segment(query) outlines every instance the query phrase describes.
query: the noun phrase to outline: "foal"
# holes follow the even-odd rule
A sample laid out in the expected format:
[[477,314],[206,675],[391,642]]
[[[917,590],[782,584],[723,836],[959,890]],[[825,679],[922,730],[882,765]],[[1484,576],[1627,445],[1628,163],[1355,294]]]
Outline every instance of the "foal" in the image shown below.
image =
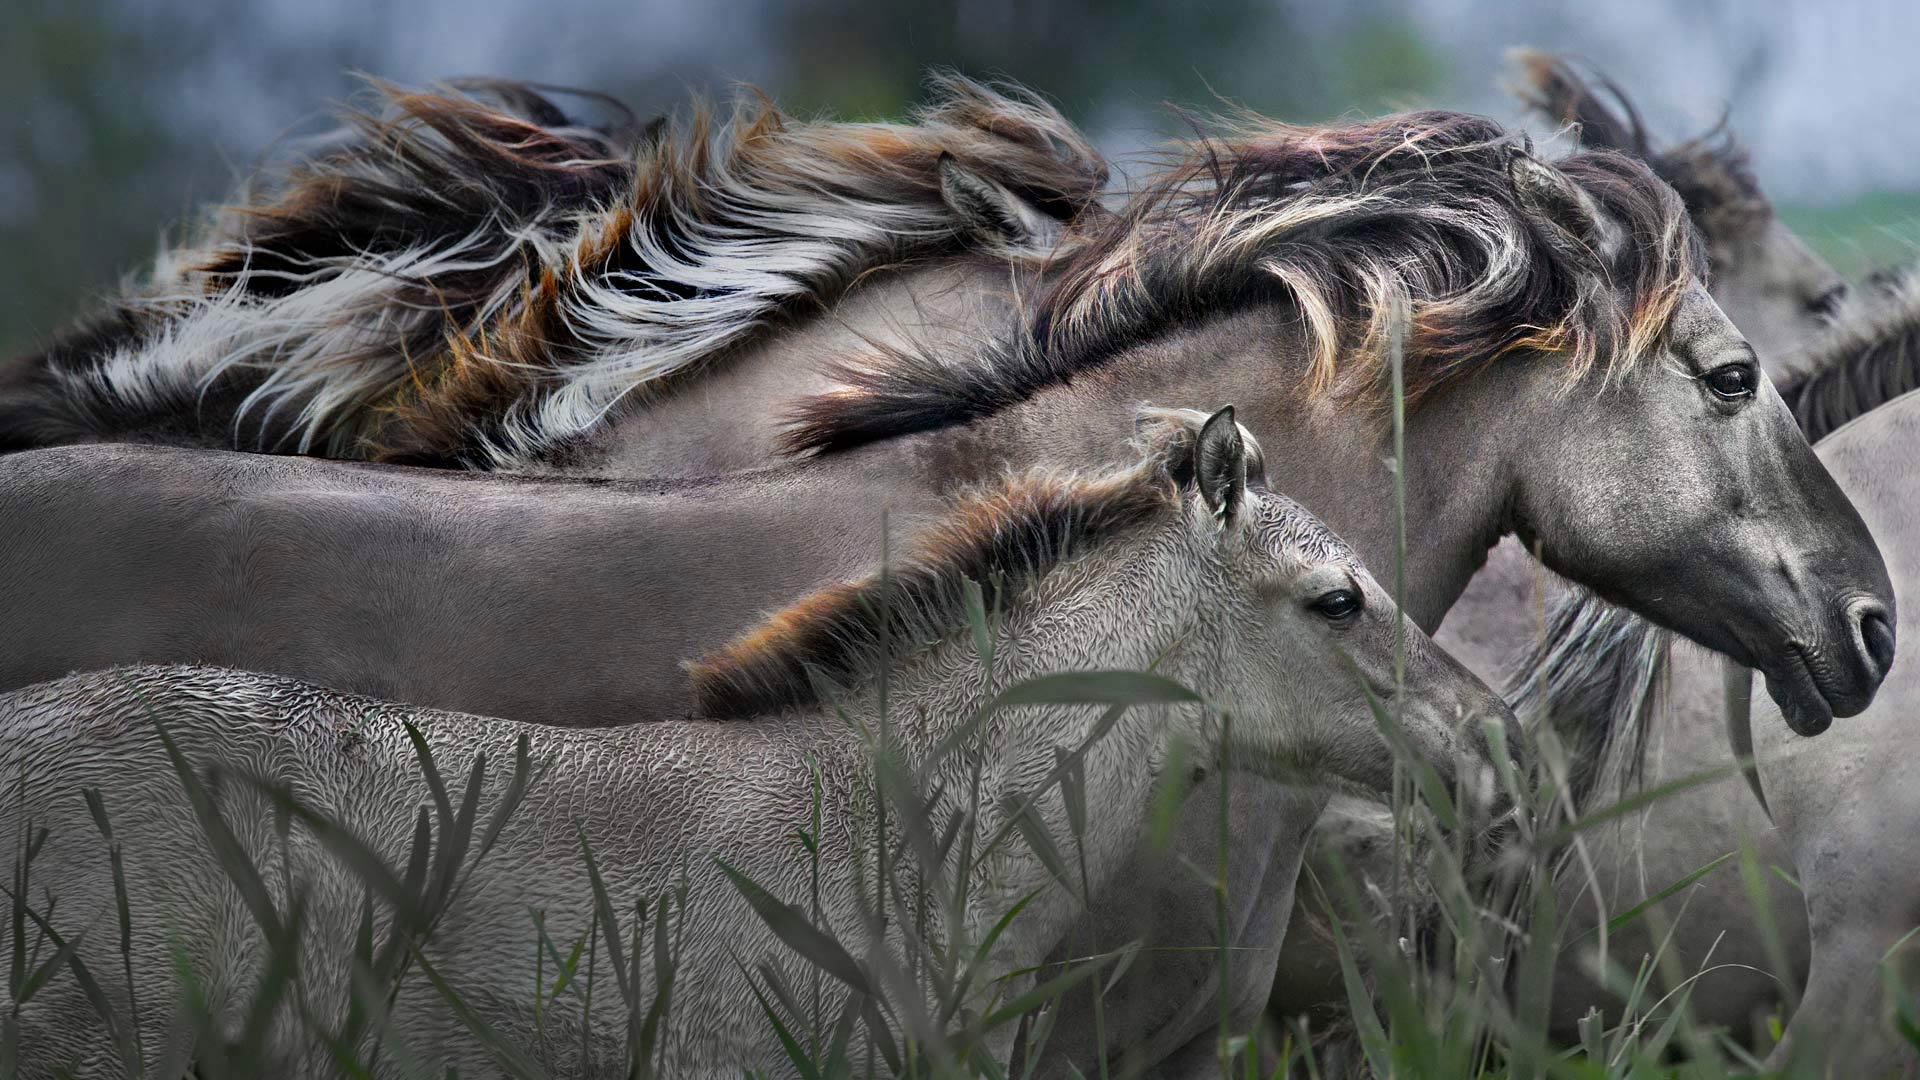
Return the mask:
[[[870,746],[882,670],[893,747],[933,797],[927,820],[944,823],[968,812],[970,777],[978,773],[977,826],[988,836],[1025,804],[1055,837],[1066,837],[1070,811],[1047,777],[1060,754],[1084,745],[1086,893],[1139,886],[1115,874],[1143,837],[1152,788],[1174,738],[1187,739],[1202,773],[1222,762],[1271,776],[1305,771],[1383,785],[1393,769],[1367,698],[1399,708],[1410,750],[1446,777],[1474,775],[1491,765],[1482,725],[1509,718],[1501,701],[1411,627],[1342,541],[1248,470],[1248,447],[1225,409],[1198,430],[1179,420],[1149,422],[1131,465],[1090,475],[1033,473],[964,500],[924,534],[892,575],[818,591],[692,668],[702,719],[585,730],[391,707],[272,676],[202,668],[145,668],[81,675],[0,696],[0,765],[25,782],[0,812],[0,829],[51,828],[33,866],[33,895],[58,901],[47,917],[70,936],[113,921],[112,869],[80,793],[103,790],[134,905],[132,969],[149,1046],[164,1038],[182,956],[219,1017],[237,1025],[265,961],[255,918],[209,854],[155,732],[162,721],[185,757],[220,781],[210,785],[279,910],[301,899],[302,1015],[283,1007],[273,1030],[288,1071],[330,1069],[319,1029],[336,1033],[347,1008],[349,955],[364,886],[328,860],[302,820],[284,840],[247,777],[290,786],[305,805],[351,827],[390,859],[404,847],[428,794],[400,720],[416,724],[451,776],[479,751],[500,762],[523,735],[548,766],[421,950],[438,975],[509,1042],[529,1048],[561,1076],[619,1072],[625,1015],[617,994],[595,995],[590,1034],[535,1025],[529,994],[539,975],[529,911],[540,910],[554,942],[586,934],[593,895],[578,836],[590,843],[616,910],[687,881],[680,951],[660,1075],[723,1076],[779,1067],[780,1047],[745,982],[745,968],[765,959],[796,987],[809,970],[752,913],[714,866],[720,858],[785,900],[804,902],[810,878],[791,841],[821,785],[821,865],[845,869],[873,847]],[[968,866],[969,900],[929,916],[978,940],[1021,897],[1036,895],[988,954],[993,973],[1030,969],[1061,945],[1083,902],[1053,880],[1035,849],[1021,843]],[[1152,666],[1200,695],[1195,701],[1134,706],[1096,738],[1102,710],[1079,704],[982,708],[1010,686],[1048,671]],[[44,986],[19,1017],[28,1072],[107,1054],[82,988],[64,976]],[[418,978],[396,998],[388,1032],[419,1059],[478,1073],[498,1066]],[[857,886],[837,869],[822,881],[822,921],[858,955],[870,955]],[[984,665],[967,614],[967,580],[983,581],[989,607],[1002,609]],[[77,936],[79,956],[94,971],[120,971],[111,931]],[[1405,632],[1405,695],[1395,701],[1395,627]],[[979,715],[957,754],[937,751]],[[637,986],[656,985],[638,958]],[[897,920],[882,946],[899,949]]]

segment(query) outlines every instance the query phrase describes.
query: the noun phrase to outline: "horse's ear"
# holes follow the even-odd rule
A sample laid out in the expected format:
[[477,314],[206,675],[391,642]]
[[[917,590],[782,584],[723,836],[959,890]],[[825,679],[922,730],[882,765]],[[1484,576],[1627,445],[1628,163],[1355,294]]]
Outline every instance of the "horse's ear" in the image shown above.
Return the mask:
[[964,228],[974,236],[1018,247],[1051,247],[1056,240],[1059,228],[1058,222],[999,183],[965,168],[949,153],[942,153],[938,165],[942,198],[959,218]]
[[1237,518],[1244,500],[1247,486],[1247,449],[1232,406],[1228,405],[1212,415],[1200,429],[1194,452],[1195,482],[1205,503],[1215,518],[1223,522],[1231,522]]
[[1509,174],[1516,198],[1523,209],[1552,223],[1609,258],[1618,244],[1617,230],[1590,195],[1559,170],[1539,161],[1526,147],[1516,147],[1509,160]]
[[1522,48],[1510,51],[1509,57],[1519,66],[1523,83],[1514,89],[1523,102],[1559,125],[1576,125],[1576,140],[1583,147],[1613,150],[1645,158],[1651,151],[1644,124],[1634,104],[1614,82],[1596,73],[1596,79],[1620,107],[1616,113],[1564,59],[1540,51]]

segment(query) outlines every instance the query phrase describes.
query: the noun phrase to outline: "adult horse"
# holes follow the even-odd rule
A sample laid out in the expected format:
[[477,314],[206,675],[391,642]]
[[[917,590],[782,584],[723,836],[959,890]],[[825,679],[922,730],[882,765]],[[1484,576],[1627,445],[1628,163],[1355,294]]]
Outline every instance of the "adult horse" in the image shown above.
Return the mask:
[[[1533,50],[1515,50],[1520,80],[1515,92],[1544,118],[1568,127],[1581,147],[1616,151],[1640,158],[1679,194],[1706,248],[1711,269],[1709,293],[1755,348],[1763,368],[1776,382],[1791,381],[1845,354],[1827,341],[1849,291],[1839,274],[1781,222],[1749,166],[1749,153],[1726,125],[1671,145],[1658,144],[1626,92],[1602,74],[1583,77],[1567,60]],[[1514,666],[1536,640],[1546,602],[1536,594],[1551,582],[1511,539],[1496,547],[1435,637],[1484,678],[1497,685],[1525,671]],[[1857,305],[1846,308],[1846,324],[1858,323]]]
[[[1496,547],[1436,633],[1437,640],[1495,686],[1511,682],[1530,722],[1553,724],[1590,764],[1644,746],[1648,761],[1640,772],[1617,760],[1600,769],[1614,779],[1629,774],[1650,785],[1724,768],[1732,759],[1722,705],[1712,683],[1720,661],[1688,650],[1667,658],[1665,639],[1565,594],[1560,583],[1510,538]],[[1806,372],[1856,370],[1852,360],[1875,334],[1834,270],[1782,225],[1747,163],[1747,152],[1725,125],[1675,144],[1659,145],[1629,97],[1605,76],[1584,77],[1559,58],[1522,49],[1518,54],[1522,98],[1550,120],[1572,126],[1580,145],[1621,151],[1641,158],[1680,194],[1709,251],[1715,299],[1755,345],[1764,369],[1779,383],[1811,440],[1826,430],[1811,426],[1798,389]],[[1763,865],[1785,865],[1791,860],[1760,803],[1738,782],[1682,791],[1639,815],[1589,835],[1587,857],[1594,876],[1570,875],[1563,883],[1563,919],[1575,938],[1747,842]],[[1692,886],[1664,952],[1675,968],[1696,976],[1690,1009],[1696,1021],[1756,1033],[1755,1017],[1778,1006],[1781,982],[1797,983],[1806,969],[1807,935],[1798,892],[1771,874],[1766,880],[1768,906],[1779,929],[1777,955],[1757,932],[1747,885],[1737,873],[1723,870]],[[1619,997],[1592,975],[1584,957],[1569,956],[1559,969],[1552,1016],[1555,1032],[1568,1039],[1589,1007],[1618,1015]],[[1352,866],[1382,842],[1372,811],[1348,804],[1327,834]],[[1336,973],[1315,935],[1318,918],[1295,918],[1297,960],[1281,968]],[[1660,947],[1645,920],[1625,927],[1609,944],[1608,956],[1631,965]],[[1321,1003],[1335,987],[1322,980],[1317,993],[1302,979],[1278,1001],[1291,1010]],[[1594,809],[1615,797],[1617,784],[1588,791]]]
[[[370,884],[333,861],[325,833],[308,815],[342,823],[395,867],[425,824],[423,806],[442,796],[444,830],[432,843],[444,889],[389,913],[397,938],[467,1003],[458,1009],[416,979],[393,987],[377,1029],[389,1042],[387,1058],[490,1074],[501,1046],[562,1075],[630,1075],[630,1044],[645,1022],[668,1077],[787,1071],[777,1027],[757,1003],[814,973],[722,875],[717,858],[790,900],[812,890],[820,924],[867,961],[856,979],[885,989],[899,1023],[921,1011],[878,957],[893,953],[899,971],[930,961],[914,933],[986,959],[958,1002],[980,1016],[1036,979],[1030,972],[1067,939],[1082,908],[1036,846],[987,842],[1031,806],[1034,825],[1078,847],[1083,889],[1094,897],[1141,884],[1119,874],[1147,831],[1157,775],[1184,738],[1203,772],[1229,761],[1256,776],[1310,769],[1377,786],[1390,782],[1395,755],[1380,741],[1372,704],[1383,697],[1404,713],[1408,750],[1447,779],[1494,768],[1482,725],[1511,719],[1497,696],[1415,631],[1347,547],[1254,473],[1229,409],[1194,434],[1186,424],[1155,425],[1133,464],[1084,476],[1017,477],[952,509],[890,574],[837,585],[772,618],[694,668],[701,717],[567,732],[550,726],[406,709],[272,676],[195,667],[94,672],[0,696],[0,756],[19,790],[4,800],[0,828],[19,838],[39,830],[15,877],[32,880],[35,925],[65,929],[74,971],[114,972],[109,990],[63,972],[14,1009],[26,1073],[114,1068],[103,1011],[129,1019],[146,1061],[194,1062],[166,1004],[187,992],[184,970],[221,1034],[263,1034],[260,1066],[277,1074],[334,1075],[342,1059],[365,1061],[367,1028],[350,1021],[368,972],[354,973]],[[918,878],[921,894],[894,886],[922,922],[877,921],[855,868],[868,843],[884,851],[905,840],[899,827],[875,838],[881,820],[869,731],[889,730],[889,746],[921,784],[924,821],[970,827],[981,839],[945,848],[900,875]],[[636,925],[619,992],[590,993],[577,1018],[557,987],[544,1019],[542,945],[588,939],[595,924],[610,957],[620,957],[609,897],[658,902],[656,948],[644,948]],[[402,721],[412,722],[456,776],[475,754],[513,761],[517,740],[548,765],[508,815],[480,805],[478,765],[460,819],[490,823],[459,841],[444,793],[430,792]],[[1078,703],[990,707],[1023,680],[1087,666],[1138,670],[1153,665],[1198,696],[1171,695],[1108,717]],[[1078,825],[1055,772],[1078,754],[1086,802],[1099,810]],[[811,817],[827,871],[812,878],[791,832]],[[977,632],[968,618],[969,581],[984,587],[1001,621]],[[265,986],[276,965],[297,957],[299,993],[278,1002]],[[115,895],[132,897],[123,952],[95,924],[112,921]],[[227,864],[199,837],[210,816],[224,818]],[[292,821],[255,784],[294,793],[306,811]],[[250,893],[228,880],[237,850],[259,869]],[[944,1025],[929,1019],[910,1034],[937,1047]],[[1014,1047],[1013,1024],[994,1032],[1001,1062]]]
[[[1750,724],[1764,796],[1796,867],[1811,929],[1811,962],[1805,992],[1769,1065],[1783,1067],[1797,1060],[1829,1061],[1835,1075],[1913,1075],[1920,1067],[1910,1036],[1916,973],[1912,943],[1920,912],[1914,902],[1920,877],[1911,846],[1897,839],[1912,836],[1920,820],[1910,776],[1900,767],[1920,702],[1920,675],[1904,668],[1881,703],[1848,723],[1835,741],[1805,744],[1780,738],[1768,728],[1771,710],[1756,708]],[[1813,433],[1837,425],[1817,447],[1885,547],[1896,582],[1909,593],[1920,586],[1920,523],[1914,516],[1920,489],[1907,463],[1920,444],[1920,332],[1920,271],[1909,268],[1839,341],[1854,348],[1850,361],[1815,372],[1796,388],[1797,408]],[[1902,1032],[1888,1014],[1897,1008],[1906,1026]]]
[[[1662,969],[1684,977],[1692,1020],[1770,1042],[1760,1021],[1807,990],[1774,1063],[1783,1066],[1789,1054],[1839,1054],[1834,1066],[1874,1074],[1902,1058],[1882,1032],[1847,1025],[1879,1008],[1877,963],[1914,921],[1904,902],[1910,869],[1869,853],[1870,838],[1910,825],[1904,788],[1870,763],[1898,744],[1906,706],[1899,697],[1852,725],[1831,752],[1783,747],[1781,736],[1767,735],[1768,808],[1733,779],[1673,793],[1639,814],[1590,832],[1585,861],[1560,881],[1563,923],[1572,939],[1707,867],[1749,848],[1761,866],[1801,875],[1798,883],[1767,873],[1761,898],[1735,869],[1719,869],[1655,910],[1670,932],[1651,932],[1646,918],[1627,925],[1609,943],[1612,961],[1629,969],[1660,952]],[[1617,795],[1621,778],[1652,786],[1729,768],[1754,742],[1745,713],[1727,710],[1725,660],[1697,650],[1670,650],[1664,634],[1586,593],[1562,591],[1551,601],[1510,605],[1498,625],[1514,644],[1515,704],[1525,723],[1553,725],[1573,751],[1575,785],[1602,807]],[[1920,384],[1920,272],[1886,274],[1881,294],[1843,302],[1823,340],[1808,348],[1809,373],[1781,385],[1782,396],[1823,455],[1843,452],[1860,478],[1865,457],[1898,458],[1913,408],[1903,397]],[[1336,999],[1338,975],[1312,909],[1296,911],[1275,996],[1281,1013],[1301,1011]],[[1390,832],[1366,803],[1337,799],[1323,823],[1316,864],[1334,854],[1378,885],[1391,880]],[[1622,999],[1590,972],[1591,943],[1562,960],[1550,1013],[1554,1033],[1570,1041],[1590,1008],[1617,1021]],[[1899,550],[1908,527],[1885,478],[1860,480],[1880,507],[1880,542]],[[1520,564],[1494,562],[1470,588],[1462,606],[1492,598],[1482,579]],[[1853,429],[1841,450],[1823,441],[1841,428]],[[1866,886],[1857,868],[1874,864],[1875,884]],[[1639,738],[1647,739],[1644,769],[1635,768]]]
[[[1255,122],[1198,144],[1114,215],[1085,211],[1062,223],[1053,260],[960,258],[870,279],[876,299],[732,348],[711,372],[637,384],[649,336],[711,311],[745,311],[725,275],[691,276],[755,234],[729,207],[766,205],[756,173],[732,167],[741,153],[781,152],[785,178],[838,162],[801,164],[806,138],[720,148],[663,133],[642,153],[631,197],[575,216],[573,247],[537,246],[509,273],[520,298],[434,352],[387,360],[393,387],[349,379],[327,394],[330,372],[364,373],[365,341],[330,365],[316,336],[281,367],[250,354],[176,348],[235,305],[271,329],[281,304],[363,270],[359,254],[268,259],[246,238],[195,257],[223,268],[199,279],[213,299],[125,337],[108,357],[72,347],[45,362],[59,391],[15,397],[15,412],[53,418],[38,428],[66,441],[164,434],[129,386],[207,386],[207,372],[254,381],[226,416],[390,458],[621,476],[755,467],[792,448],[857,458],[889,472],[900,496],[936,493],[1023,465],[1091,466],[1113,451],[1135,401],[1234,401],[1268,450],[1271,472],[1377,565],[1393,565],[1402,547],[1390,453],[1391,340],[1405,313],[1407,614],[1433,627],[1499,536],[1517,531],[1557,569],[1691,637],[1763,667],[1792,724],[1810,732],[1865,705],[1888,660],[1891,601],[1871,542],[1812,458],[1747,347],[1698,283],[1698,256],[1680,200],[1640,164],[1603,152],[1546,164],[1485,119],[1427,112],[1320,129]],[[1324,796],[1250,782],[1235,787],[1235,821],[1274,840],[1272,860],[1232,866],[1231,934],[1249,958],[1226,993],[1240,1024],[1261,1011],[1301,849],[1272,824]],[[1138,962],[1117,992],[1113,1030],[1142,1033],[1150,1060],[1210,1062],[1221,997],[1210,964],[1173,952]],[[392,172],[406,125],[315,170],[311,184],[256,214],[293,237],[327,235],[325,208]],[[976,221],[981,235],[1028,245],[1054,221],[1020,191],[943,158],[932,162],[953,221]],[[1101,945],[1118,946],[1142,918],[1210,943],[1216,923],[1211,889],[1162,875],[1125,910],[1094,913]],[[1202,788],[1183,810],[1183,844],[1209,851],[1218,827],[1217,788]],[[806,200],[810,228],[856,230],[865,222],[853,204]],[[723,228],[676,209],[674,192],[693,189],[714,201]],[[1098,1050],[1061,1035],[1062,1051],[1084,1063]],[[950,337],[954,321],[988,330],[985,342]],[[845,365],[848,341],[869,338],[866,363]],[[263,261],[283,268],[271,285],[248,276]],[[902,302],[902,289],[933,309],[924,319]],[[1072,1018],[1062,1030],[1091,1038],[1093,1024]],[[992,302],[968,289],[993,279]],[[780,278],[797,295],[811,278]],[[285,283],[295,261],[309,280]]]

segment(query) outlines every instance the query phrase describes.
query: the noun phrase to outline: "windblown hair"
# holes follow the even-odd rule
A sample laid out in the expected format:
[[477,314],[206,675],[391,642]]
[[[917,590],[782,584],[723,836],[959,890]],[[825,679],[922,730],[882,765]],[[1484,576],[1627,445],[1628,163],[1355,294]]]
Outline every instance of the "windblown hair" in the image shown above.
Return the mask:
[[1813,347],[1805,375],[1778,388],[1809,441],[1818,441],[1844,424],[1897,397],[1920,388],[1920,263],[1891,274],[1877,294],[1844,302],[1834,317],[1831,332]]
[[[0,441],[25,446],[195,418],[210,443],[437,464],[501,465],[542,455],[599,423],[629,392],[683,374],[789,316],[829,303],[872,268],[984,246],[941,196],[939,163],[944,156],[1069,223],[1096,207],[1107,169],[1091,145],[1056,111],[1033,96],[939,75],[933,103],[907,123],[794,123],[762,96],[748,93],[725,121],[705,106],[648,124],[578,125],[535,89],[511,84],[471,84],[418,93],[377,85],[377,106],[348,113],[348,130],[217,216],[194,241],[165,253],[151,280],[94,325],[17,364],[0,381],[25,389],[0,403]],[[995,253],[1036,260],[1043,252],[995,249]]]
[[1622,239],[1607,252],[1529,205],[1512,171],[1526,145],[1484,118],[1445,112],[1424,112],[1326,127],[1299,127],[1245,117],[1219,137],[1201,139],[1067,256],[1042,292],[1026,304],[1028,319],[969,361],[894,352],[837,372],[846,385],[800,406],[787,442],[791,449],[828,451],[979,418],[1070,378],[1178,325],[1260,302],[1282,302],[1296,311],[1311,364],[1303,391],[1383,401],[1388,394],[1387,325],[1402,310],[1408,320],[1404,384],[1411,403],[1509,353],[1531,351],[1558,354],[1572,380],[1599,366],[1610,371],[1648,357],[1662,340],[1681,295],[1704,265],[1680,200],[1642,164],[1621,155],[1596,151],[1547,165],[1590,197]]
[[1551,729],[1560,739],[1574,772],[1568,781],[1577,806],[1606,783],[1623,791],[1642,776],[1648,737],[1664,684],[1673,636],[1630,611],[1610,605],[1589,591],[1574,585],[1550,607],[1542,634],[1514,664],[1507,696],[1521,722],[1531,731]]
[[1706,133],[1665,148],[1656,148],[1638,108],[1615,82],[1596,72],[1591,76],[1611,101],[1604,100],[1565,59],[1524,48],[1513,52],[1524,82],[1515,89],[1526,104],[1558,124],[1575,126],[1582,146],[1611,150],[1638,157],[1677,191],[1716,259],[1729,256],[1731,246],[1765,226],[1774,216],[1772,205],[1760,188],[1751,167],[1748,150],[1728,130],[1725,117]]
[[689,665],[698,712],[713,719],[745,718],[818,704],[822,685],[844,689],[867,683],[888,664],[966,627],[968,583],[979,584],[988,610],[1009,611],[1055,568],[1176,513],[1180,504],[1179,461],[1191,460],[1191,433],[1170,424],[1149,437],[1147,457],[1135,466],[1090,477],[1037,470],[961,498],[940,520],[916,538],[911,553],[886,575],[821,589],[776,614],[718,652]]

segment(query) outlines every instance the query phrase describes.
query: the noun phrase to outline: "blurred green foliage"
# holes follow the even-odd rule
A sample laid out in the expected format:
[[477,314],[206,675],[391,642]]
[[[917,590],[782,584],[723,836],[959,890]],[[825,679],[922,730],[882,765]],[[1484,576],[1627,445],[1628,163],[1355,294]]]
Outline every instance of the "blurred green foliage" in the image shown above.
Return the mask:
[[1920,257],[1920,192],[1879,193],[1827,206],[1782,206],[1777,209],[1782,221],[1801,236],[1844,275],[1855,279],[1881,267],[1911,262]]

